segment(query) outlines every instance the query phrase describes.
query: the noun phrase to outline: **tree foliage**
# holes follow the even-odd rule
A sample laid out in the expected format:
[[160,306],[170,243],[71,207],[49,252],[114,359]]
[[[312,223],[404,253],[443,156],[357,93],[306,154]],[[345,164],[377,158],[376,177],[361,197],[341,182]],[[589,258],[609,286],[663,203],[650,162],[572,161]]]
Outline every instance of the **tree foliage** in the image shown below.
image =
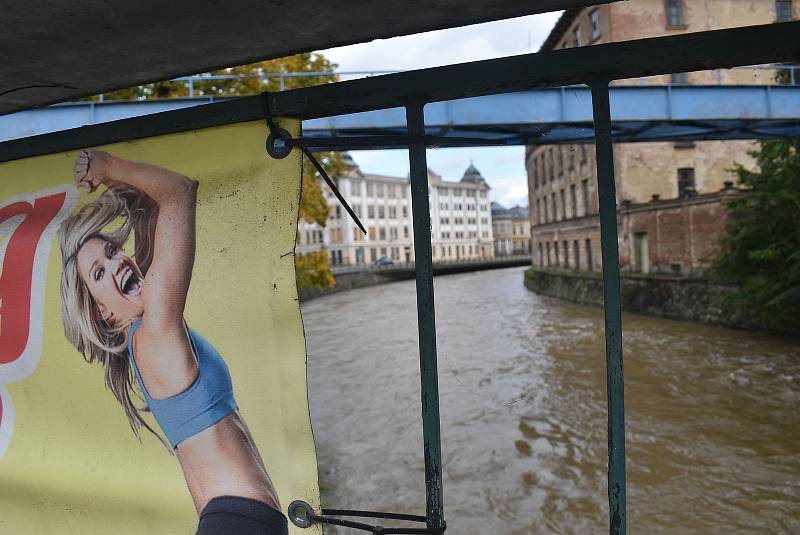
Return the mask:
[[758,317],[768,327],[780,330],[800,331],[800,140],[767,140],[760,143],[760,150],[751,153],[757,160],[757,170],[751,171],[737,164],[734,169],[739,185],[746,189],[747,193],[731,201],[728,212],[727,235],[723,240],[722,252],[715,264],[716,272],[726,281],[740,286],[733,297]]
[[335,285],[335,279],[330,270],[327,253],[324,251],[307,253],[301,256],[296,256],[295,260],[297,284],[299,288],[307,288],[316,287],[318,288],[331,287]]
[[[317,75],[297,76],[284,76],[282,89],[279,73],[301,73],[332,72],[338,66],[317,53],[303,53],[297,55],[203,73],[201,75],[219,75],[223,76],[234,75],[250,76],[253,78],[237,78],[233,79],[193,81],[193,96],[231,97],[258,94],[265,91],[274,91],[319,85],[338,80],[338,76],[321,76]],[[103,95],[104,100],[143,100],[188,97],[190,93],[188,81],[164,81],[110,92]],[[91,99],[97,100],[98,96]]]

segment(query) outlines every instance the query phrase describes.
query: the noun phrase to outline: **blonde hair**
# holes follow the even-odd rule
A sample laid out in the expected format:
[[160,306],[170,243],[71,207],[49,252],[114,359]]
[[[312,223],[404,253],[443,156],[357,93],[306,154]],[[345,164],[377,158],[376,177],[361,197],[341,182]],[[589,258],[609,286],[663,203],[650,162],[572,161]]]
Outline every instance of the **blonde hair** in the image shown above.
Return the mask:
[[[142,397],[135,389],[135,380],[129,357],[126,333],[131,321],[123,324],[110,324],[101,317],[99,308],[78,271],[77,255],[82,246],[92,238],[100,238],[122,247],[128,240],[133,230],[136,240],[136,251],[134,255],[139,266],[148,266],[152,249],[149,239],[149,230],[155,215],[155,205],[146,195],[131,189],[109,189],[65,220],[60,226],[59,236],[63,265],[60,288],[62,319],[65,335],[89,363],[99,362],[104,368],[105,383],[122,406],[134,434],[140,439],[139,429],[143,427],[165,442],[141,416],[140,411],[147,410],[146,405],[139,409],[134,402],[133,395],[142,401]],[[106,228],[120,220],[121,225],[111,230]]]

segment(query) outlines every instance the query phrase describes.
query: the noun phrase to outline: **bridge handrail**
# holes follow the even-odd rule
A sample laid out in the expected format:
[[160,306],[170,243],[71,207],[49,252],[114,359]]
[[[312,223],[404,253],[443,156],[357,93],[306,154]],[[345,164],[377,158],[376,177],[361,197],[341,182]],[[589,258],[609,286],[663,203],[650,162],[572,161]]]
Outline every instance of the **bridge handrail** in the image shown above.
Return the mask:
[[[287,78],[319,77],[333,77],[337,76],[356,77],[368,77],[403,72],[407,71],[403,69],[387,69],[383,70],[326,71],[265,72],[258,74],[239,74],[219,75],[201,74],[176,78],[170,81],[177,82],[187,82],[188,98],[195,98],[195,92],[194,83],[218,80],[256,79],[265,80],[278,78],[281,92],[286,89],[285,83]],[[771,70],[778,72],[788,71],[789,77],[787,83],[781,83],[776,81],[776,85],[800,85],[800,64],[765,64],[763,65],[740,66],[729,69],[714,69],[716,85],[722,85],[722,70],[750,70],[754,71]],[[105,97],[101,93],[98,97],[100,102],[106,101]],[[645,78],[640,78],[642,84]],[[687,85],[685,84],[673,84],[677,85]]]

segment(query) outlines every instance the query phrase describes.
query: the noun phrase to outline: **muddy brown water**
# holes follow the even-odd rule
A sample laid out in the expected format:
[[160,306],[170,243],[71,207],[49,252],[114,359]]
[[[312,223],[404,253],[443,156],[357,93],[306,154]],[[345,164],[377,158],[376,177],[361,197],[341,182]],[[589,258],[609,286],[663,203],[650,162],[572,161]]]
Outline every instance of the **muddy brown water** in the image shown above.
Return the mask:
[[[517,268],[435,278],[445,513],[450,534],[607,533],[606,465],[607,454],[605,374],[602,309],[561,302],[528,292],[522,285],[523,269]],[[629,533],[800,533],[800,342],[767,335],[628,314],[623,317]],[[310,402],[318,457],[323,506],[423,514],[425,506],[414,281],[406,281],[327,296],[302,305],[308,348]],[[362,533],[328,527],[327,534]]]

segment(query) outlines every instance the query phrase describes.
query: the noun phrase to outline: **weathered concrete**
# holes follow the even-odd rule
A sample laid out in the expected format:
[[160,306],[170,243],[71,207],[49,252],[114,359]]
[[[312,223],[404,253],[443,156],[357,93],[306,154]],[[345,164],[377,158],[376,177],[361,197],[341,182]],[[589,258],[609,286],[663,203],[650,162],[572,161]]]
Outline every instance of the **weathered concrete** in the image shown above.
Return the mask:
[[[622,309],[632,312],[674,319],[752,330],[767,330],[753,316],[729,299],[735,287],[714,283],[708,280],[660,275],[646,275],[622,274]],[[541,294],[579,303],[602,306],[603,299],[602,276],[598,273],[591,273],[572,271],[546,271],[533,268],[525,272],[524,285],[530,290]]]

